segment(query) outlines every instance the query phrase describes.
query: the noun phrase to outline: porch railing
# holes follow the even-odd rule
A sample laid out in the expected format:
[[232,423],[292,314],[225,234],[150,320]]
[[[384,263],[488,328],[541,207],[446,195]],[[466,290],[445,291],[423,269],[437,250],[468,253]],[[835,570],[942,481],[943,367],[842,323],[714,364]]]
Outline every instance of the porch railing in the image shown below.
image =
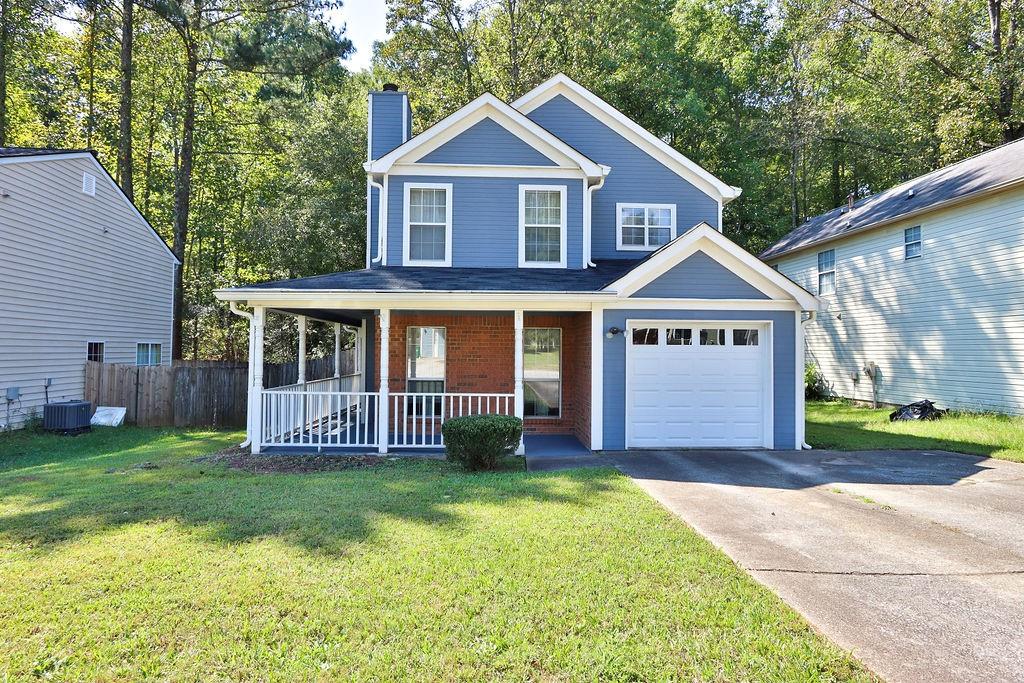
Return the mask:
[[389,397],[389,438],[388,445],[401,448],[432,448],[443,447],[444,443],[441,427],[446,420],[455,417],[478,414],[514,414],[515,406],[514,394],[444,393],[391,393]]

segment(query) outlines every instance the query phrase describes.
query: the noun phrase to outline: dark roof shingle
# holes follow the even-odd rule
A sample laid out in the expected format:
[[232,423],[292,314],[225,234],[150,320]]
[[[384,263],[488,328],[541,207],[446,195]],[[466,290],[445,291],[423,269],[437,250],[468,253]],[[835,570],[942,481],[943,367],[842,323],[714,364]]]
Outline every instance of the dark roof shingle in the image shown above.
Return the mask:
[[9,157],[36,156],[64,154],[78,153],[87,152],[95,154],[94,150],[84,149],[70,149],[48,148],[22,147],[0,147],[0,158]]
[[641,260],[605,260],[596,262],[596,267],[583,270],[556,268],[449,268],[390,266],[383,268],[359,270],[248,285],[236,289],[343,290],[380,291],[482,291],[505,292],[594,292],[600,290],[637,266]]
[[844,206],[809,219],[760,255],[762,259],[773,258],[910,214],[950,200],[966,197],[975,193],[1024,178],[1024,140],[1006,144],[898,185],[894,187],[856,202],[851,211]]

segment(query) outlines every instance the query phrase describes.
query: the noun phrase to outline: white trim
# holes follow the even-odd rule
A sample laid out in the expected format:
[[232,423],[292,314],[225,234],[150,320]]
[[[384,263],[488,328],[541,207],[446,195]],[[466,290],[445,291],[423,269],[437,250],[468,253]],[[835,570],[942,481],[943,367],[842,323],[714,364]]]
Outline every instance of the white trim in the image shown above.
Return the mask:
[[652,254],[646,261],[605,288],[621,297],[628,297],[642,288],[697,251],[703,251],[771,298],[792,298],[807,310],[818,310],[821,304],[816,297],[733,242],[707,223],[701,223]]
[[367,176],[366,189],[366,209],[365,262],[365,268],[369,269],[371,264],[372,254],[371,236],[372,200],[372,193],[373,187],[369,176]]
[[[453,213],[453,185],[449,183],[433,183],[405,182],[403,193],[403,240],[402,265],[413,266],[451,267],[452,263]],[[440,189],[445,191],[446,195],[445,252],[445,260],[414,260],[410,258],[410,195],[412,189]]]
[[[623,251],[654,251],[665,245],[649,245],[649,232],[650,226],[646,222],[646,209],[669,209],[671,218],[669,242],[677,237],[676,204],[666,204],[631,202],[616,202],[616,249]],[[645,210],[644,245],[627,245],[623,243],[622,237],[623,230],[622,211],[629,208],[641,208]]]
[[403,144],[409,140],[408,126],[409,102],[407,93],[402,93],[403,106],[402,109],[402,138]]
[[[567,268],[567,185],[553,185],[519,184],[518,263],[520,268]],[[560,195],[560,255],[559,262],[547,261],[527,261],[525,253],[525,197],[527,191],[557,191]]]
[[378,363],[379,367],[378,406],[378,453],[386,453],[389,440],[388,428],[390,423],[389,416],[389,375],[391,312],[388,308],[380,308],[379,313],[379,321],[376,332],[379,336],[379,356]]
[[605,340],[604,319],[604,309],[596,304],[591,311],[591,429],[590,448],[594,451],[603,450],[604,411],[603,407],[603,353]]
[[580,169],[548,166],[468,164],[396,163],[389,171],[390,175],[413,176],[427,176],[492,177],[582,179],[588,177]]
[[563,74],[559,73],[513,102],[512,106],[525,114],[529,113],[556,96],[561,94],[667,167],[720,201],[727,203],[740,195],[742,189],[728,185],[651,133],[596,95]]
[[[758,343],[762,354],[762,388],[763,398],[762,419],[763,430],[762,448],[774,449],[774,323],[770,320],[704,320],[682,319],[632,319],[626,318],[623,333],[625,345],[625,358],[624,397],[625,401],[624,420],[624,447],[630,450],[632,438],[630,400],[630,386],[633,364],[631,350],[631,332],[633,328],[650,327],[665,329],[671,327],[684,327],[695,329],[716,327],[727,330],[758,327],[763,329],[764,343]],[[732,348],[731,336],[727,331],[725,348]],[[659,346],[663,346],[662,340],[666,335],[659,334]],[[694,335],[694,346],[700,342]]]
[[368,173],[387,173],[397,161],[415,162],[485,118],[491,119],[562,167],[579,168],[588,176],[603,177],[606,168],[594,162],[490,93],[485,93],[419,135],[406,142],[379,159],[367,162],[364,167]]
[[[796,363],[795,382],[796,386],[795,397],[796,402],[795,421],[795,439],[794,450],[801,450],[805,441],[806,419],[804,372],[806,362],[805,353],[805,324],[800,313],[795,314],[796,337],[795,341],[796,347],[795,351]],[[813,320],[813,315],[806,322]]]
[[[524,388],[525,384],[524,373],[525,358],[524,353],[524,311],[518,307],[514,312],[514,415],[521,420],[525,420],[524,397]],[[525,454],[524,438],[522,435],[515,454],[521,455]]]

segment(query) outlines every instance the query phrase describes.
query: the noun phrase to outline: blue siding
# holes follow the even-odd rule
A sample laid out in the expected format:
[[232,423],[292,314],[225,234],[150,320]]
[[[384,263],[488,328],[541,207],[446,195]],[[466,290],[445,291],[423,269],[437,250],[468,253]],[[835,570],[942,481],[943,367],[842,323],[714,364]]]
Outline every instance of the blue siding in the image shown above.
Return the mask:
[[372,159],[379,159],[403,143],[408,137],[408,130],[403,131],[403,111],[406,112],[406,127],[411,126],[411,116],[408,109],[408,101],[405,93],[397,92],[370,92],[372,121],[370,122],[371,142],[372,147],[370,155]]
[[636,292],[632,297],[728,299],[768,299],[769,297],[702,251],[697,251],[656,279]]
[[419,160],[426,163],[511,165],[556,166],[553,161],[490,118],[485,118]]
[[[774,427],[774,444],[777,449],[796,449],[796,354],[795,341],[797,313],[784,311],[718,311],[654,310],[647,309],[629,310],[607,309],[604,313],[603,325],[606,329],[613,326],[625,329],[627,319],[733,320],[769,320],[773,321]],[[625,448],[625,373],[626,334],[619,334],[610,339],[604,338],[603,360],[604,370],[603,384],[604,398],[604,449],[609,450],[621,450]]]
[[391,176],[388,181],[388,265],[401,265],[403,251],[404,183],[451,183],[453,187],[453,236],[452,267],[518,267],[519,184],[531,184],[567,187],[567,264],[569,268],[582,268],[582,204],[583,180],[555,179],[425,176]]
[[703,221],[718,228],[718,202],[596,119],[563,96],[558,95],[531,112],[529,117],[596,162],[610,166],[612,170],[602,189],[595,191],[592,210],[592,254],[594,259],[617,259],[642,258],[647,252],[616,250],[616,202],[663,203],[676,205],[677,235]]

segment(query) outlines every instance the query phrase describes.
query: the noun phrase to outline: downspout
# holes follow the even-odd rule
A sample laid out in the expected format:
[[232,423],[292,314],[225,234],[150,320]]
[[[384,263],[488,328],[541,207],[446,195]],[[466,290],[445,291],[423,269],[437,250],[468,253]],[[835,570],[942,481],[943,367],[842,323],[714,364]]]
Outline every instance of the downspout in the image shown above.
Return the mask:
[[[253,319],[253,313],[239,309],[235,300],[228,303],[231,312],[250,321],[249,322],[248,374],[247,402],[251,398],[252,384],[253,362],[252,352],[254,330]],[[247,407],[247,426],[246,439],[239,446],[242,448],[247,448],[251,442],[250,434],[252,426],[248,423],[251,419],[251,402]]]
[[[804,330],[808,324],[816,319],[816,311],[808,311],[808,318],[800,322],[802,332],[801,335],[801,343],[806,347],[806,333]],[[801,443],[801,448],[804,450],[812,450],[812,447],[805,441]],[[802,367],[797,370],[801,373],[803,373],[803,369]]]
[[602,188],[606,180],[607,175],[603,175],[597,183],[587,187],[588,194],[585,206],[587,212],[586,229],[584,236],[584,241],[585,263],[586,267],[596,267],[596,265],[592,260],[592,210],[593,192]]
[[382,261],[384,254],[383,250],[384,240],[384,231],[386,211],[385,206],[384,186],[373,179],[372,175],[368,175],[369,182],[372,187],[377,189],[379,193],[378,198],[378,227],[377,256],[372,259],[370,263],[378,263]]

